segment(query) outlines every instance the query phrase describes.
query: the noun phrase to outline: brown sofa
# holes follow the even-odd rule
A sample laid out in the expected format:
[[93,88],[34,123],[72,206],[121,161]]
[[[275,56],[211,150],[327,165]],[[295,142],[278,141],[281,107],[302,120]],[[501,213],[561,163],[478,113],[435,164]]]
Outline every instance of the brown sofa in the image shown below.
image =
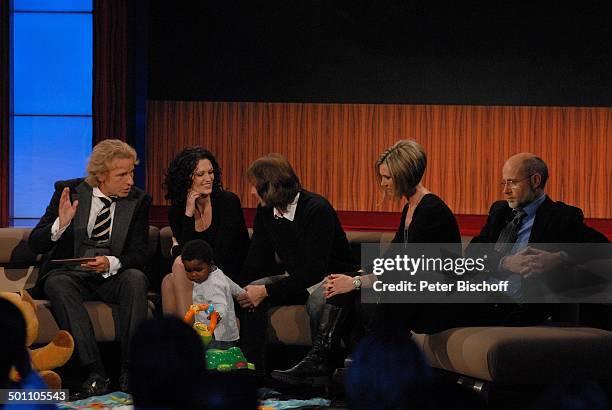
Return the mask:
[[[0,291],[17,292],[31,287],[35,284],[42,255],[33,254],[26,242],[32,228],[0,228]],[[97,341],[115,341],[116,320],[118,315],[117,306],[95,301],[85,302],[85,306],[91,318]],[[35,342],[36,344],[49,342],[58,331],[58,327],[50,309],[50,303],[46,300],[35,300],[37,307],[37,315],[40,323],[38,337]],[[148,275],[155,276],[155,268],[158,264],[159,234],[159,229],[151,226],[149,230],[149,264],[145,270]],[[156,306],[150,301],[149,306],[149,314],[152,315]]]
[[[416,340],[432,366],[455,374],[461,379],[474,380],[479,383],[490,382],[499,385],[545,384],[555,380],[612,379],[612,332],[599,329],[574,326],[557,327],[547,326],[528,327],[468,327],[451,329],[432,335],[414,335]],[[31,228],[0,228],[0,291],[18,291],[32,286],[35,282],[41,257],[32,253],[26,243]],[[290,345],[309,345],[311,337],[308,318],[304,306],[287,306],[271,309],[268,342]],[[86,307],[90,315],[98,341],[115,341],[116,307],[100,302],[85,302]],[[151,226],[150,233],[148,274],[155,280],[157,266],[168,267],[172,233],[168,226],[160,230]],[[40,321],[39,336],[35,343],[48,343],[58,330],[47,300],[37,300],[37,314]],[[388,232],[348,232],[347,236],[354,250],[357,254],[361,243],[380,243],[383,248],[394,236]],[[150,302],[150,315],[155,306]],[[185,312],[167,312],[181,315]]]
[[[473,327],[455,328],[431,335],[415,334],[414,338],[432,366],[448,372],[461,382],[479,386],[491,383],[497,385],[547,384],[554,381],[583,380],[591,379],[612,380],[612,332],[599,329],[574,326],[568,323],[565,327],[549,326],[515,327]],[[300,305],[279,307],[271,310],[268,342],[292,345],[309,345],[311,341],[309,322],[305,307]],[[354,251],[358,254],[361,243],[380,243],[382,249],[393,239],[393,232],[347,232],[347,236]],[[162,256],[168,258],[172,235],[170,228],[166,227],[160,230],[160,241]],[[164,279],[165,285],[172,279],[167,275]],[[464,245],[472,238],[463,237]],[[185,312],[163,312],[181,315]]]

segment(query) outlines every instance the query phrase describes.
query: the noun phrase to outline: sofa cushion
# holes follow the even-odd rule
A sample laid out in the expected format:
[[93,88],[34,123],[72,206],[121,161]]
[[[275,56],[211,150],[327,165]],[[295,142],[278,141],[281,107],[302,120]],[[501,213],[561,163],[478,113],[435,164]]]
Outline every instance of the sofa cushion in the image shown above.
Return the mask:
[[596,379],[612,376],[612,332],[595,328],[531,326],[532,327],[471,327],[450,329],[433,335],[415,335],[415,339],[422,349],[431,365],[438,368],[466,375],[481,380],[494,382],[499,385],[510,384],[541,384],[557,381]]
[[[116,324],[118,324],[119,310],[119,306],[114,304],[109,304],[99,301],[86,301],[84,305],[89,315],[97,341],[101,342],[114,341],[116,337]],[[52,340],[57,333],[59,329],[50,308],[50,302],[46,300],[36,300],[36,311],[39,322],[39,333],[35,343],[38,344],[45,344]],[[153,303],[149,301],[149,307],[148,316],[152,318],[155,307]]]
[[28,246],[27,240],[32,228],[0,228],[0,291],[16,292],[22,289],[30,287],[35,283],[38,272],[38,266],[40,262],[40,256],[33,253]]
[[269,322],[267,339],[269,343],[281,343],[289,345],[311,345],[311,334],[310,330],[309,317],[304,305],[290,305],[271,308],[269,314]]
[[18,267],[4,267],[0,266],[0,291],[17,292],[23,289],[27,289],[32,287],[35,285],[38,274],[38,268],[31,265],[30,266]]
[[167,259],[171,257],[170,253],[172,245],[172,240],[173,234],[171,230],[170,226],[166,226],[159,230],[160,239],[161,257]]
[[[35,254],[31,251],[27,242],[29,235],[33,229],[29,228],[0,228],[0,291],[18,292],[23,289],[31,288],[35,285],[38,275],[38,268],[42,259],[42,255]],[[159,276],[159,262],[158,258],[159,240],[159,228],[150,225],[149,230],[149,241],[147,265],[145,268],[145,272],[151,283],[154,282],[156,276]]]
[[0,228],[0,265],[7,266],[20,266],[37,264],[40,260],[40,256],[33,253],[29,247],[27,241],[32,228]]
[[[38,274],[38,267],[41,261],[41,255],[34,254],[30,249],[27,240],[32,228],[0,228],[0,291],[18,292],[23,289],[34,287]],[[84,303],[91,319],[97,341],[110,341],[115,340],[115,324],[118,317],[118,305],[110,305],[97,301],[90,301]],[[49,342],[56,334],[58,330],[57,324],[49,308],[49,302],[45,300],[35,300],[39,322],[39,335],[35,342],[37,344]],[[150,225],[149,232],[149,239],[148,260],[146,272],[150,282],[159,263],[157,258],[159,247],[159,229]],[[149,301],[149,316],[152,316],[155,307],[153,303]]]

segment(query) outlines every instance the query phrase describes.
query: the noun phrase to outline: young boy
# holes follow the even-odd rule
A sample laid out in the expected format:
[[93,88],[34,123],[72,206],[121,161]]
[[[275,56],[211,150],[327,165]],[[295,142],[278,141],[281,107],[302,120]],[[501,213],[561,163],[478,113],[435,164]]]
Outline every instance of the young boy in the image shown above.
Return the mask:
[[[193,293],[193,304],[212,304],[221,317],[217,325],[214,334],[213,340],[207,348],[226,349],[236,346],[239,339],[239,334],[234,307],[233,296],[243,293],[244,290],[224,274],[221,269],[215,266],[213,260],[214,256],[211,246],[203,240],[196,239],[185,244],[181,255],[187,278],[194,282]],[[209,325],[206,312],[198,312],[195,320]]]

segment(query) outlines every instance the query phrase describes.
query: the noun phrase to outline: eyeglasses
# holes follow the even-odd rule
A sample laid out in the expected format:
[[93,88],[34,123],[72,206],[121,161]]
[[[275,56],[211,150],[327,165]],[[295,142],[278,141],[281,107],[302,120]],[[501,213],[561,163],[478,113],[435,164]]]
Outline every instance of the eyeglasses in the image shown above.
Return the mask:
[[507,185],[511,189],[513,189],[517,187],[519,183],[530,178],[536,174],[530,174],[530,175],[524,178],[520,179],[512,179],[502,180],[500,183],[501,187],[505,189]]

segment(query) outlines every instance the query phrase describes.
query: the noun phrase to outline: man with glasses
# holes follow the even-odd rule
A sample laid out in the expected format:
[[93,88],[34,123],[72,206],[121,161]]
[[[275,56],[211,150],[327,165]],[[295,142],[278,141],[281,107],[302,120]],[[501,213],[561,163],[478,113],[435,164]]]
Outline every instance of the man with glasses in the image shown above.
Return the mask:
[[[501,188],[505,200],[496,202],[491,206],[487,220],[479,235],[473,238],[465,253],[469,254],[483,248],[473,244],[486,243],[494,244],[488,255],[489,265],[496,273],[509,279],[519,288],[522,280],[542,274],[562,272],[573,262],[573,255],[568,255],[565,251],[548,246],[537,245],[539,249],[529,244],[594,243],[608,242],[607,238],[599,232],[585,225],[583,213],[580,209],[561,202],[555,202],[548,197],[544,190],[549,175],[547,167],[542,159],[531,153],[519,153],[509,158],[503,166]],[[537,320],[550,316],[551,309],[534,309],[531,305],[532,313],[539,310],[539,314],[529,317]],[[549,250],[541,250],[546,246]]]
[[528,275],[542,271],[546,267],[554,267],[554,262],[561,262],[561,255],[530,248],[528,243],[564,243],[607,242],[606,236],[585,225],[583,221],[584,216],[580,209],[561,202],[552,201],[546,194],[544,190],[549,175],[547,167],[542,159],[531,153],[519,153],[509,158],[503,166],[501,188],[505,200],[496,202],[491,206],[487,221],[479,235],[474,238],[471,243],[496,243],[495,249],[500,257],[500,267],[508,271]]

